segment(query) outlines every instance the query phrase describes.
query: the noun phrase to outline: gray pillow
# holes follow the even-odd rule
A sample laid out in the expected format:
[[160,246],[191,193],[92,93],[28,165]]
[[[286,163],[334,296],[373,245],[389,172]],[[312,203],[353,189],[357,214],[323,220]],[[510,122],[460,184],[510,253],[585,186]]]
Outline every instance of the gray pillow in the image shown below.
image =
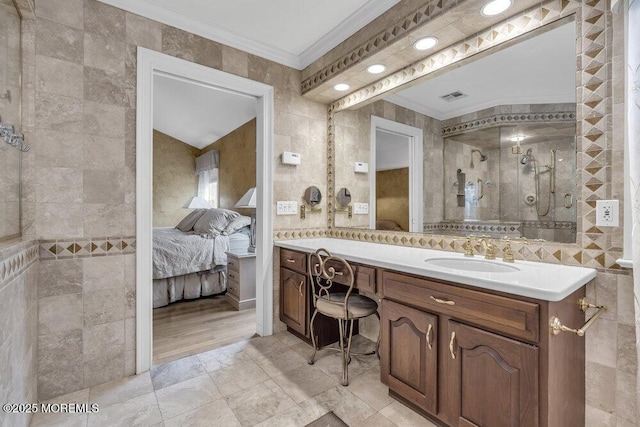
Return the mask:
[[184,218],[180,222],[175,228],[181,231],[186,232],[191,231],[196,223],[202,216],[206,211],[206,209],[196,209],[190,213]]
[[231,221],[241,215],[237,212],[225,209],[211,208],[213,209],[207,209],[205,213],[198,219],[193,228],[194,232],[201,234],[208,234],[211,236],[216,236],[220,234]]
[[229,223],[222,232],[223,235],[228,235],[232,234],[238,230],[251,224],[251,218],[246,216],[241,215],[233,219]]

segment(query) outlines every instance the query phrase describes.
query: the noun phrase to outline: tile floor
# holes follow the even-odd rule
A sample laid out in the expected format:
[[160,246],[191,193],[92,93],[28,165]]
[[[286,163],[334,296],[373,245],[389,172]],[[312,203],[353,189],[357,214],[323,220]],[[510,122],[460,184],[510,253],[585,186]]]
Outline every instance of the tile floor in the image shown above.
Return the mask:
[[[341,371],[339,353],[327,350],[320,351],[316,363],[311,366],[306,363],[312,347],[285,331],[269,337],[259,337],[156,366],[149,372],[59,397],[51,401],[57,403],[97,403],[100,411],[92,414],[35,414],[30,426],[168,426],[303,426],[332,410],[350,426],[418,426],[435,427],[431,423],[388,396],[388,390],[379,380],[379,363],[375,356],[353,357],[350,366],[350,384],[347,388],[340,385]],[[354,348],[373,345],[368,341],[354,336]]]

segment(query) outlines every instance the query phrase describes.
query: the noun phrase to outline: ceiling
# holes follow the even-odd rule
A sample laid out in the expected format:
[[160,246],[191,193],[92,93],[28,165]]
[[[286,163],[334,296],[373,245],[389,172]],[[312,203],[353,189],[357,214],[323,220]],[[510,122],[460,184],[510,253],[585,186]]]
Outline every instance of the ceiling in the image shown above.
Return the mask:
[[400,0],[335,0],[330,2],[310,0],[183,0],[100,0],[100,1],[247,52],[301,70],[336,46],[397,3]]
[[[386,98],[390,102],[403,106],[440,120],[444,120],[483,109],[506,104],[567,103],[575,103],[576,98],[575,83],[576,66],[575,59],[575,23],[571,22],[456,68],[399,92]],[[459,90],[467,96],[451,101],[443,100],[439,97]]]
[[250,120],[256,117],[256,108],[257,102],[254,98],[223,90],[208,87],[168,77],[156,76],[154,80],[153,103],[153,128],[195,147],[201,149],[221,138]]

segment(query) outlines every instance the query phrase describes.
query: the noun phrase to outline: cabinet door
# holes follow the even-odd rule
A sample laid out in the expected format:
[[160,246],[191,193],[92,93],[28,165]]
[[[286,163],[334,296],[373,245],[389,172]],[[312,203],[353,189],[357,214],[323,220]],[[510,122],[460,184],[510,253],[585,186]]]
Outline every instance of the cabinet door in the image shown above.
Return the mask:
[[403,397],[430,412],[435,414],[437,409],[437,316],[383,299],[381,326],[382,330],[382,348],[381,352],[382,376],[388,383],[389,388]]
[[511,427],[538,426],[538,348],[530,345],[449,320],[448,327],[449,337],[442,337],[448,341],[449,378],[451,390],[454,425],[460,426],[501,427]]
[[307,310],[306,297],[307,291],[306,280],[306,276],[300,273],[284,268],[280,268],[280,320],[299,333],[305,335],[307,332]]

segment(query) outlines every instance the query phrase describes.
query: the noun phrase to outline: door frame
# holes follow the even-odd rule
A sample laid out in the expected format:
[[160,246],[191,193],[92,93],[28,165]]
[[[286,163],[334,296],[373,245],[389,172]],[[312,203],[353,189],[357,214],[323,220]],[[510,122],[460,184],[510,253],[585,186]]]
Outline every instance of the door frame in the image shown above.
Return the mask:
[[370,151],[370,162],[371,166],[369,174],[370,188],[370,209],[369,216],[371,229],[376,230],[376,131],[381,130],[408,137],[409,147],[409,222],[410,232],[423,232],[423,219],[424,215],[423,202],[423,130],[419,128],[407,125],[380,117],[371,115],[371,122]]
[[136,179],[136,374],[148,371],[152,364],[153,319],[152,264],[152,214],[153,124],[153,82],[156,75],[177,79],[199,85],[254,98],[257,102],[256,163],[257,192],[256,225],[256,332],[262,336],[273,334],[273,184],[273,144],[274,90],[272,86],[147,49],[138,46],[137,54]]

